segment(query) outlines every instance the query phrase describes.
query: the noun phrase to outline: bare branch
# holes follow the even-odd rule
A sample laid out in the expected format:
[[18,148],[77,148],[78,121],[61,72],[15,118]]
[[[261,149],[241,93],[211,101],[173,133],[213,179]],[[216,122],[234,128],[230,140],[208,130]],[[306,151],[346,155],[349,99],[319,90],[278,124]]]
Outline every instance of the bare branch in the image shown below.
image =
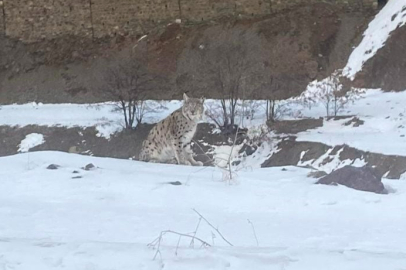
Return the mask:
[[139,101],[143,99],[146,93],[154,87],[155,87],[155,79],[153,75],[149,73],[146,67],[142,62],[130,57],[130,58],[121,63],[106,69],[104,78],[105,86],[100,91],[110,100],[118,102],[124,117],[125,127],[129,129],[133,129],[134,122],[141,123],[145,109]]
[[161,253],[160,249],[162,240],[164,235],[169,233],[170,234],[178,235],[179,237],[175,252],[176,255],[177,253],[177,252],[181,238],[183,237],[187,238],[191,238],[193,240],[200,242],[202,247],[211,247],[211,245],[205,241],[193,235],[185,234],[170,230],[164,230],[166,231],[161,231],[160,235],[158,237],[148,244],[148,247],[152,247],[157,249],[156,250],[153,260],[155,260],[159,254],[161,257]]
[[192,210],[211,227],[220,235],[225,242],[231,246],[233,246],[233,244],[232,244],[223,236],[219,230],[215,227],[202,215],[195,209]]

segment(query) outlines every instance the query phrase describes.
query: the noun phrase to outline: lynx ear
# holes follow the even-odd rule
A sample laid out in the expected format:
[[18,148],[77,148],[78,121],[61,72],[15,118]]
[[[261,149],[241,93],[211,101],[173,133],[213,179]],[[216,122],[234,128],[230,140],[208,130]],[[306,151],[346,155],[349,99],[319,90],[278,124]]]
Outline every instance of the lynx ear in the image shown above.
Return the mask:
[[206,98],[202,97],[200,99],[201,103],[204,103],[205,99]]
[[188,101],[189,98],[188,97],[185,92],[183,95],[183,98],[185,102]]

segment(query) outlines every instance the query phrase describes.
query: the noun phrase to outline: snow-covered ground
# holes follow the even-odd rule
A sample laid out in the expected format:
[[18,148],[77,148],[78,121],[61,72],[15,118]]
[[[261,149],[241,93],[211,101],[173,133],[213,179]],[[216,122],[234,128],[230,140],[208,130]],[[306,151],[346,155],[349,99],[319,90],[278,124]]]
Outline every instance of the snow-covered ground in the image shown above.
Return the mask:
[[[0,158],[0,269],[36,270],[59,269],[176,269],[284,269],[391,270],[406,269],[406,248],[403,237],[406,232],[406,219],[403,212],[406,201],[406,181],[385,181],[386,185],[397,192],[387,195],[380,195],[352,190],[344,187],[313,185],[315,180],[306,177],[307,170],[293,167],[261,169],[238,172],[236,180],[224,182],[221,170],[214,168],[202,168],[142,163],[133,161],[98,158],[55,152],[35,152]],[[187,234],[196,230],[199,219],[194,208],[217,228],[233,246],[229,246],[215,230],[202,220],[195,235],[213,246],[201,249],[196,242],[194,248],[189,247],[190,241],[182,238],[176,253],[179,237],[165,235],[157,259],[152,261],[156,251],[146,245],[152,241],[165,229]],[[88,163],[92,163],[99,168],[89,171],[80,169]],[[57,170],[46,170],[51,162],[62,166]],[[183,184],[176,186],[165,183],[179,180]]]
[[[108,138],[114,133],[122,130],[124,125],[121,113],[117,111],[114,103],[86,104],[43,104],[35,103],[22,104],[4,105],[0,107],[0,125],[17,126],[37,125],[52,126],[77,127],[90,127],[95,126],[101,136]],[[175,110],[181,106],[181,101],[148,101],[151,113],[145,115],[144,122],[149,123],[153,123],[164,118],[171,112]]]
[[[371,89],[365,90],[365,94],[360,95],[358,99],[348,105],[339,115],[355,115],[366,123],[358,127],[343,125],[351,119],[324,121],[323,127],[298,134],[298,140],[322,142],[331,146],[345,144],[366,151],[395,155],[406,155],[406,108],[402,105],[406,103],[406,92],[386,92]],[[76,126],[86,127],[95,126],[99,131],[101,136],[110,137],[113,133],[122,129],[122,117],[120,113],[112,111],[113,105],[108,103],[93,105],[65,104],[31,104],[2,106],[0,110],[0,125],[23,126],[31,124],[65,126],[69,127]],[[300,112],[300,118],[285,114],[281,119],[291,120],[305,118],[317,118],[326,116],[324,104],[316,104],[310,108],[300,105],[295,98],[287,103],[292,113]],[[159,121],[181,106],[181,101],[171,101],[163,104],[158,110],[146,115],[145,121],[150,123]],[[243,125],[248,127],[257,128],[266,121],[265,110],[265,101],[256,101],[254,119],[244,119]],[[208,100],[209,103],[219,102],[214,100]]]
[[[368,90],[362,98],[349,105],[343,114],[356,116],[365,123],[358,127],[353,127],[353,125],[345,125],[351,118],[340,120],[334,120],[324,121],[323,127],[311,130],[298,134],[298,140],[305,141],[309,141],[322,142],[328,145],[337,145],[346,144],[361,150],[392,155],[401,155],[406,156],[406,109],[403,104],[406,104],[406,92],[383,92],[379,90]],[[321,106],[303,112],[304,115],[311,117],[325,116],[324,108]]]

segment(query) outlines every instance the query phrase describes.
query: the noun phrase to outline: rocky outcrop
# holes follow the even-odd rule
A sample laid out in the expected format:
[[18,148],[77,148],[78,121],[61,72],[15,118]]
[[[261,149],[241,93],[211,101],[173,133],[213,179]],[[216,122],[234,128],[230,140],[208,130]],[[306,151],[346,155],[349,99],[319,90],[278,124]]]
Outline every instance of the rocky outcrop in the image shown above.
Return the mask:
[[328,175],[319,180],[316,184],[333,185],[343,185],[353,189],[381,194],[388,194],[384,186],[381,181],[380,177],[374,173],[373,169],[366,167],[361,167],[361,168],[349,166],[345,166],[332,172]]
[[359,87],[368,88],[380,88],[387,91],[402,91],[406,89],[406,52],[404,44],[406,44],[406,26],[404,26],[395,30],[385,44],[385,46],[378,51],[375,56],[366,62],[362,71],[355,78],[354,85]]
[[[374,168],[376,175],[390,179],[399,179],[406,171],[406,156],[387,155],[362,151],[346,145],[330,146],[322,143],[297,141],[295,137],[286,137],[277,144],[277,151],[266,161],[262,165],[262,167],[287,166],[302,166],[318,170],[325,170],[329,172],[336,166],[342,166],[359,162],[366,166]],[[333,167],[329,164],[336,164]]]

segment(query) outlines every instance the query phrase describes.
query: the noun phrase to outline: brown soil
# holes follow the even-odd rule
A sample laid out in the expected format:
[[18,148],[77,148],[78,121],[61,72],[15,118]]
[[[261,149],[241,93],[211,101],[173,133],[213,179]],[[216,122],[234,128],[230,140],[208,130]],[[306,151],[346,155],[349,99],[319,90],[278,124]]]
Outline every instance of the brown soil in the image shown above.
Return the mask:
[[372,88],[381,88],[388,91],[402,91],[406,89],[406,52],[405,48],[406,40],[406,27],[404,26],[394,31],[383,48],[381,48],[373,58],[367,61],[362,71],[356,76],[354,84],[359,87]]
[[16,127],[0,126],[0,156],[16,154],[18,150],[18,146],[25,136],[31,133],[39,133],[44,135],[45,139],[45,143],[29,150],[32,151],[43,151],[48,150],[68,152],[105,157],[122,158],[126,159],[131,158],[137,160],[142,142],[147,136],[153,125],[143,125],[133,131],[125,131],[117,133],[108,140],[97,136],[97,131],[93,128],[75,128],[53,127],[31,125],[23,127]]
[[[158,29],[140,42],[135,39],[120,37],[110,40],[87,40],[70,37],[30,44],[25,44],[0,38],[0,104],[32,101],[52,103],[69,102],[82,103],[102,101],[104,99],[97,92],[104,84],[102,79],[107,66],[113,66],[129,56],[131,52],[147,57],[150,70],[167,78],[166,88],[159,87],[149,92],[146,98],[159,99],[175,99],[181,97],[181,92],[187,90],[193,95],[216,98],[220,96],[217,90],[199,82],[191,84],[179,85],[179,78],[189,78],[199,73],[200,44],[213,45],[223,41],[224,37],[237,37],[244,41],[253,59],[260,59],[273,72],[272,76],[280,82],[281,87],[276,94],[280,97],[287,97],[300,93],[311,80],[323,77],[334,69],[343,67],[352,49],[352,45],[358,42],[360,35],[373,14],[344,11],[333,5],[320,3],[313,5],[303,6],[274,15],[261,18],[236,20],[232,18],[196,25],[171,25],[164,29]],[[261,98],[268,94],[256,91],[245,93],[247,98]]]
[[314,129],[323,126],[323,118],[319,118],[321,119],[311,119],[293,120],[283,121],[267,122],[267,124],[275,133],[280,134],[296,134],[310,129]]

